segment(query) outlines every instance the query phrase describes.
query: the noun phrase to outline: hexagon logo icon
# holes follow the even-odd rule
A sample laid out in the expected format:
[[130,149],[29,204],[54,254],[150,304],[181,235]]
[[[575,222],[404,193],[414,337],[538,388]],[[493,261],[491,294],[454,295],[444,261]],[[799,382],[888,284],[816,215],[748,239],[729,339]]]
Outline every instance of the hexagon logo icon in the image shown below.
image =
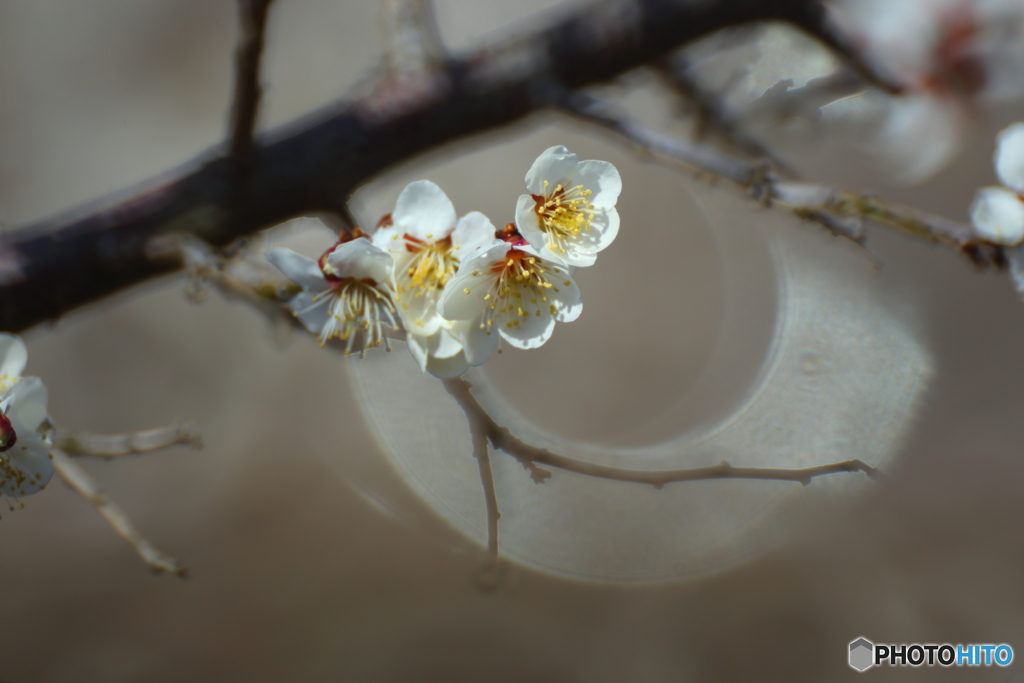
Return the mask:
[[874,665],[873,657],[874,644],[862,637],[861,637],[849,643],[849,665],[857,671],[862,672]]

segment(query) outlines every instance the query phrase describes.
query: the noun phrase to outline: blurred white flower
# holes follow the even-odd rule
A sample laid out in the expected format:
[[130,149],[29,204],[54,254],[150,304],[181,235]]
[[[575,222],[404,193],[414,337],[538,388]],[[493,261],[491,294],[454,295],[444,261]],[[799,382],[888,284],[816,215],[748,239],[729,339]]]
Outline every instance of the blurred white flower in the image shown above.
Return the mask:
[[993,186],[978,189],[970,210],[971,221],[976,232],[982,239],[1008,247],[1014,247],[1024,241],[1024,198],[1021,194],[1024,189],[1024,123],[1015,123],[1005,129],[998,135],[994,163],[997,175],[1006,187]]
[[357,230],[350,236],[345,236],[315,261],[284,248],[271,250],[267,255],[268,260],[283,273],[301,287],[302,291],[288,303],[294,314],[311,333],[318,334],[321,347],[334,336],[346,342],[346,354],[358,351],[365,355],[366,348],[387,343],[385,329],[398,330],[394,300],[393,259],[389,253],[375,246],[367,237]]
[[439,311],[446,319],[471,322],[470,328],[483,333],[468,335],[464,342],[466,353],[488,357],[498,343],[496,332],[513,346],[524,349],[537,348],[550,338],[556,322],[570,322],[578,317],[582,309],[579,291],[566,266],[542,258],[536,249],[521,239],[511,241],[499,241],[480,251],[465,262],[454,279],[446,286],[439,303]]
[[4,391],[0,399],[0,492],[14,498],[35,493],[45,488],[53,474],[52,456],[39,430],[47,418],[47,391],[41,380],[35,377],[19,378],[27,359],[27,352],[23,343],[16,335],[0,334],[0,381]]
[[528,193],[519,197],[515,218],[516,226],[527,242],[546,257],[566,265],[581,267],[593,265],[598,252],[606,248],[616,237],[619,227],[619,215],[614,207],[621,190],[621,178],[616,168],[608,162],[591,160],[581,162],[562,145],[546,149],[537,159],[525,177]]
[[867,151],[884,163],[898,180],[911,183],[923,181],[945,167],[960,148],[969,125],[985,104],[1019,98],[1024,92],[1024,4],[1018,0],[900,0],[850,0],[839,4],[839,17],[846,22],[848,31],[860,39],[867,57],[905,87],[903,96],[883,98],[868,93],[832,104],[822,110],[828,120],[845,119],[848,126],[854,114],[860,114],[862,143]]
[[1017,122],[1009,126],[999,133],[997,137],[997,146],[994,158],[995,170],[1002,184],[1018,193],[1024,193],[1024,122]]
[[979,189],[970,210],[970,217],[976,233],[982,238],[990,242],[1006,246],[1014,246],[1024,240],[1024,204],[1018,194],[1005,188],[993,186]]

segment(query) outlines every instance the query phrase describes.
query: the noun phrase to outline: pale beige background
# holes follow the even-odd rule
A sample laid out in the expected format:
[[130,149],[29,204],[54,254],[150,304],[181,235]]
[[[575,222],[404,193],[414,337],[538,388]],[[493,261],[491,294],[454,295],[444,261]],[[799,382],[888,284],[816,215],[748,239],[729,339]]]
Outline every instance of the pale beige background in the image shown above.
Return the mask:
[[[795,540],[767,557],[707,579],[655,589],[619,589],[578,584],[519,570],[496,595],[481,595],[471,582],[479,557],[411,498],[404,505],[408,525],[381,514],[338,477],[347,456],[368,463],[377,450],[347,389],[341,360],[304,338],[286,339],[251,311],[213,296],[201,307],[186,303],[180,278],[153,283],[29,334],[30,373],[42,376],[50,389],[52,415],[67,427],[107,431],[157,426],[179,417],[199,420],[206,444],[202,452],[178,451],[88,466],[156,544],[186,561],[191,581],[149,575],[130,551],[80,499],[57,485],[0,521],[4,627],[0,641],[0,679],[12,683],[102,681],[855,681],[845,662],[846,643],[861,634],[879,642],[1008,642],[1024,657],[1023,421],[1024,311],[1005,278],[980,274],[944,250],[875,232],[870,247],[885,265],[877,275],[934,354],[935,378],[888,484],[793,531]],[[220,139],[228,100],[235,6],[227,0],[6,0],[0,3],[0,219],[14,227],[163,172]],[[486,142],[502,144],[461,163],[452,155],[397,171],[361,195],[357,209],[367,222],[386,209],[406,181],[428,174],[447,188],[459,208],[501,216],[532,157],[546,145],[566,142],[586,157],[612,159],[628,180],[621,206],[624,229],[647,241],[660,226],[687,223],[673,212],[673,176],[569,125],[538,119]],[[280,123],[344,94],[380,57],[375,2],[278,0],[271,17],[266,124]],[[713,287],[707,235],[695,227],[677,248],[685,285],[650,301],[651,312],[672,299],[692,312],[682,319],[653,322],[642,335],[616,330],[630,354],[609,356],[596,372],[611,391],[590,397],[593,421],[567,424],[568,432],[611,431],[625,396],[636,411],[691,379],[712,341],[715,312],[700,286]],[[819,154],[818,177],[875,190],[962,219],[976,185],[993,182],[990,161],[993,126],[1013,117],[1009,108],[970,136],[965,153],[941,176],[919,190],[893,188],[842,158]],[[442,31],[456,48],[542,4],[438,0]],[[920,669],[864,673],[877,680],[1009,681],[1013,671]],[[681,339],[682,353],[665,369],[667,334]],[[635,243],[607,260],[642,258]],[[568,351],[553,344],[542,365]]]

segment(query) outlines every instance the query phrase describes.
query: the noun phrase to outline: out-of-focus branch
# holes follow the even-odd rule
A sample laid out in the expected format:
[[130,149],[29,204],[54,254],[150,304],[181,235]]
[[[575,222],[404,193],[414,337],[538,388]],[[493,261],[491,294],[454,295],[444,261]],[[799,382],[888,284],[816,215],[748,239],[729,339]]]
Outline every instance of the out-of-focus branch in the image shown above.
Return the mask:
[[269,7],[273,0],[238,0],[240,19],[240,37],[236,51],[234,97],[231,113],[230,134],[230,155],[234,168],[234,181],[238,200],[242,202],[252,169],[255,128],[262,90],[260,83],[260,63],[264,45],[266,24]]
[[[397,75],[387,71],[346,102],[331,106],[256,139],[244,204],[234,204],[235,173],[230,144],[207,152],[171,179],[159,178],[92,207],[6,233],[0,241],[0,329],[18,331],[139,282],[181,267],[180,260],[155,261],[147,253],[147,244],[156,235],[190,231],[216,247],[298,215],[342,211],[350,193],[382,171],[437,146],[518,121],[533,112],[553,105],[550,93],[607,81],[639,66],[656,61],[675,48],[723,28],[766,20],[784,20],[830,36],[819,0],[593,0],[539,26],[533,21],[523,23],[506,37],[489,40],[484,47],[448,59],[436,69]],[[239,79],[250,87],[256,79]]]
[[636,470],[604,466],[575,459],[529,445],[513,436],[507,428],[500,425],[487,413],[472,394],[472,385],[465,379],[446,380],[446,389],[456,400],[466,415],[472,432],[480,431],[486,434],[492,445],[514,457],[530,471],[533,479],[539,483],[551,476],[551,472],[539,467],[543,465],[593,477],[645,484],[660,488],[669,483],[714,479],[748,479],[790,481],[808,485],[814,477],[845,472],[862,472],[874,479],[881,479],[880,471],[858,459],[844,461],[803,468],[735,467],[724,461],[712,466],[662,471]]
[[114,529],[135,551],[144,562],[156,573],[166,572],[185,578],[187,574],[185,567],[176,559],[161,552],[139,533],[125,513],[100,488],[97,482],[65,453],[59,449],[53,448],[54,469],[64,482],[95,508]]
[[716,132],[738,150],[751,156],[770,160],[776,168],[790,175],[795,175],[782,161],[775,156],[763,145],[745,132],[742,125],[732,119],[717,95],[703,87],[701,83],[688,73],[686,60],[680,55],[676,54],[661,60],[656,66],[656,70],[679,95],[696,109],[698,128],[696,138],[701,139],[710,131]]
[[53,438],[54,446],[70,456],[89,456],[111,458],[145,453],[178,445],[186,445],[196,449],[201,448],[201,439],[193,423],[183,423],[167,427],[121,434],[95,434],[58,429]]
[[642,152],[730,181],[764,204],[786,209],[802,219],[815,221],[838,236],[863,244],[860,221],[872,221],[957,250],[968,256],[976,265],[1004,267],[1006,263],[1005,250],[1000,246],[978,239],[969,225],[909,207],[884,201],[874,196],[818,185],[780,180],[763,164],[745,162],[699,142],[683,140],[643,126],[614,106],[585,95],[563,91],[559,103],[566,113],[612,132]]

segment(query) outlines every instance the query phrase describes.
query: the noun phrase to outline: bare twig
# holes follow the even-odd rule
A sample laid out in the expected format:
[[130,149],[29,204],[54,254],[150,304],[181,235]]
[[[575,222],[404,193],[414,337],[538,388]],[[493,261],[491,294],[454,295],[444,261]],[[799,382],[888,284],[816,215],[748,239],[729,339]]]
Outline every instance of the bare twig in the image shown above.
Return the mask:
[[254,134],[262,89],[260,85],[260,62],[263,49],[267,15],[272,0],[238,0],[241,33],[235,56],[235,85],[230,128],[230,156],[233,162],[236,188],[240,201],[248,183],[253,160]]
[[196,449],[201,448],[201,438],[195,428],[194,423],[181,423],[174,426],[121,434],[104,435],[70,431],[58,429],[54,436],[54,446],[70,456],[88,456],[112,458],[149,452],[178,445],[186,445]]
[[[471,421],[470,426],[474,457],[477,459],[484,493],[487,519],[487,555],[483,566],[477,575],[478,583],[483,590],[494,590],[500,585],[502,569],[499,559],[499,520],[501,516],[499,509],[488,447],[489,433],[485,424],[481,421]],[[462,380],[445,380],[444,385],[449,392],[458,399],[459,384]]]
[[156,573],[166,572],[185,578],[187,574],[185,567],[176,559],[161,552],[139,533],[127,516],[107,495],[102,492],[97,482],[66,454],[55,447],[52,451],[55,470],[64,482],[95,508],[114,529],[135,551],[144,562]]
[[660,471],[635,470],[605,466],[574,459],[526,444],[512,435],[507,428],[497,424],[472,395],[472,385],[465,379],[446,380],[446,389],[456,400],[466,415],[472,431],[485,433],[495,449],[503,450],[531,470],[531,475],[538,483],[550,476],[550,472],[536,469],[538,464],[599,478],[646,484],[659,488],[670,483],[715,479],[746,479],[790,481],[808,485],[814,477],[845,472],[863,472],[873,479],[881,479],[879,470],[858,459],[849,460],[803,468],[735,467],[724,461],[712,466]]
[[[818,0],[708,0],[696,3],[676,0],[594,0],[571,8],[541,27],[529,21],[504,37],[489,39],[482,48],[447,59],[442,67],[396,77],[388,71],[362,88],[357,96],[262,137],[251,150],[252,161],[245,202],[237,202],[235,163],[230,144],[202,155],[169,183],[164,176],[92,207],[13,231],[0,239],[0,329],[18,331],[180,266],[173,261],[151,261],[145,247],[155,235],[190,231],[216,247],[298,215],[337,210],[341,200],[377,174],[434,147],[518,121],[533,112],[551,106],[549,85],[571,90],[606,81],[659,58],[686,43],[723,28],[766,20],[792,20],[807,25],[806,13]],[[232,126],[245,151],[249,125]],[[234,115],[239,122],[251,120],[240,105]],[[254,88],[255,78],[240,78],[239,82]],[[243,96],[237,102],[255,102]]]
[[154,239],[147,249],[152,258],[179,263],[185,268],[193,283],[193,297],[198,300],[203,288],[212,285],[228,299],[237,299],[256,307],[273,323],[284,322],[291,326],[301,326],[288,309],[282,305],[300,291],[295,284],[267,268],[259,268],[248,262],[240,265],[241,255],[229,259],[222,252],[192,235],[187,234],[164,235]]
[[[639,150],[660,159],[675,162],[732,182],[761,202],[787,209],[800,218],[817,222],[833,233],[863,246],[864,236],[856,222],[870,221],[892,227],[902,232],[950,247],[965,254],[979,267],[1005,267],[1004,248],[978,239],[971,226],[913,208],[887,202],[869,195],[812,184],[778,180],[764,165],[741,161],[712,147],[674,137],[643,126],[612,105],[584,95],[563,91],[557,102],[567,113],[608,130],[623,138]],[[854,219],[854,224],[846,224],[841,218]]]

